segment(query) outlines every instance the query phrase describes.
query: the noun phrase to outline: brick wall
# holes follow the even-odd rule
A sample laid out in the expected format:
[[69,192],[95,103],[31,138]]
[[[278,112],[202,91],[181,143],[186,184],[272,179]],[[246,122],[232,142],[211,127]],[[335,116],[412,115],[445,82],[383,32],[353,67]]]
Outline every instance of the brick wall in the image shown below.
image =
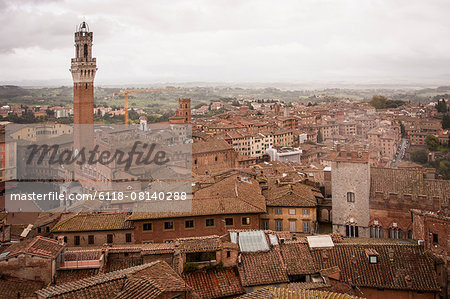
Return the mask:
[[[63,232],[53,233],[53,236],[58,236],[67,237],[66,243],[69,247],[76,246],[99,246],[103,245],[107,243],[107,235],[112,233],[113,237],[113,244],[130,244],[135,243],[132,230],[117,230],[115,231],[101,231],[79,232]],[[80,236],[80,245],[75,245],[75,236]],[[89,244],[89,237],[90,235],[94,236],[94,244]],[[131,242],[127,243],[126,240],[126,234],[131,234]]]
[[[228,229],[259,229],[259,214],[243,214],[241,215],[199,216],[195,217],[186,217],[166,219],[142,220],[134,221],[134,234],[136,243],[142,243],[146,242],[159,243],[167,241],[173,241],[178,238],[189,237],[194,237],[212,235],[222,235],[227,233]],[[168,221],[173,221],[174,226],[174,230],[164,230],[164,223]],[[234,218],[234,226],[225,226],[225,219],[230,217]],[[194,228],[185,228],[185,220],[194,220]],[[152,223],[152,231],[143,231],[143,223]],[[250,225],[242,225],[242,217],[250,217]],[[214,219],[214,226],[210,227],[206,227],[206,219]]]

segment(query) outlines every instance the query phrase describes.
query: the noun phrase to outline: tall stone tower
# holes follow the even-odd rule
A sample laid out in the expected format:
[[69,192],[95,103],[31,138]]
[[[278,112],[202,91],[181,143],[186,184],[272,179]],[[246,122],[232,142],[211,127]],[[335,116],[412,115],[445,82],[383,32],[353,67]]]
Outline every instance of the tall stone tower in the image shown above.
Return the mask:
[[96,58],[92,58],[93,32],[89,32],[89,27],[86,22],[82,22],[75,33],[75,45],[76,53],[75,58],[71,59],[71,71],[73,79],[74,125],[85,124],[93,124],[94,87],[94,80],[97,69],[96,64]]
[[370,183],[370,173],[369,156],[368,152],[344,151],[331,152],[332,163],[331,170],[332,209],[333,232],[341,234],[348,237],[369,237],[369,233],[368,226],[370,218],[369,207]]
[[172,124],[189,124],[191,121],[191,99],[189,98],[180,98],[179,101],[179,106],[175,113],[175,115],[168,120]]

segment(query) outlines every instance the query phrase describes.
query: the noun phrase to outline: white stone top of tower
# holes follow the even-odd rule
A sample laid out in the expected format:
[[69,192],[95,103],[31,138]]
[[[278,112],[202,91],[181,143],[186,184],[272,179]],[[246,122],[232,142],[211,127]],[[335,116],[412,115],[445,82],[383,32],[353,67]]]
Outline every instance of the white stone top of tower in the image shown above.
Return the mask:
[[85,33],[90,32],[89,29],[89,28],[88,24],[84,21],[78,26],[78,32],[82,32]]

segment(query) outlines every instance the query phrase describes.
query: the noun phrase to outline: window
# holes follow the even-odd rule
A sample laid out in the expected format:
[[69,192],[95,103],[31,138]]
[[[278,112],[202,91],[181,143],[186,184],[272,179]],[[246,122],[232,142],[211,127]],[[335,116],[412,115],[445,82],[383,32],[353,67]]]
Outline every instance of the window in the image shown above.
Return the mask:
[[231,257],[231,251],[226,251],[226,255],[228,259],[229,258]]
[[289,209],[289,215],[295,215],[296,214],[296,210],[294,209]]
[[216,252],[212,251],[214,252],[202,252],[186,253],[186,262],[191,263],[196,263],[207,262],[211,261],[216,260]]
[[347,202],[355,202],[355,193],[353,192],[347,192]]
[[111,243],[109,244],[113,243],[113,235],[111,234],[107,234],[107,243]]
[[377,264],[378,260],[378,256],[376,255],[369,255],[369,263],[372,264]]
[[215,225],[214,220],[213,218],[209,219],[206,219],[206,227],[213,227]]
[[226,226],[230,226],[234,225],[234,219],[232,218],[225,218],[225,224]]
[[76,245],[80,245],[80,236],[75,236],[74,239],[74,244]]
[[68,239],[67,240],[67,236],[64,236],[63,241],[64,239],[64,243],[67,243]]
[[276,221],[276,231],[282,231],[282,221]]
[[194,228],[194,220],[186,220],[185,223],[185,228]]
[[383,238],[382,229],[382,227],[380,226],[370,226],[370,238]]
[[308,222],[303,222],[303,232],[305,233],[309,233],[310,231],[310,223]]
[[90,245],[94,244],[94,235],[89,235],[88,238],[88,244],[92,244]]
[[308,209],[303,209],[303,215],[309,215],[310,214],[310,210]]
[[269,221],[267,220],[263,220],[262,222],[262,226],[263,230],[269,230]]
[[250,225],[250,217],[242,217],[242,225]]
[[126,243],[131,243],[132,241],[132,234],[130,233],[128,233],[124,236],[126,237],[125,240],[126,238]]
[[349,238],[357,237],[359,236],[358,231],[358,226],[352,225],[346,225],[346,237],[351,237]]
[[45,231],[46,229],[46,233],[49,233],[50,231],[50,227],[48,226],[47,225]]
[[432,233],[432,236],[433,244],[436,245],[438,244],[438,234],[434,233]]
[[152,231],[152,223],[144,223],[143,226],[143,231]]
[[403,234],[401,229],[397,228],[390,228],[389,231],[389,238],[396,239],[400,239],[404,236],[401,235]]
[[168,222],[164,222],[164,230],[172,230],[174,229],[174,225],[173,221],[166,221]]
[[41,227],[38,227],[37,230],[38,233],[41,233]]
[[275,214],[282,214],[282,209],[280,208],[276,208],[275,210]]
[[165,240],[164,243],[171,244],[169,243],[173,243],[173,240]]
[[412,230],[409,230],[408,233],[408,239],[412,239]]

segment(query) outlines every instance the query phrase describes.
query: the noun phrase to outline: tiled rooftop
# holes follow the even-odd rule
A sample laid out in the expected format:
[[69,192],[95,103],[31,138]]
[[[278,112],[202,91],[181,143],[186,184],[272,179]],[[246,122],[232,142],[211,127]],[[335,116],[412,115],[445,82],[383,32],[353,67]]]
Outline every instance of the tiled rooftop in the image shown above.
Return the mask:
[[227,150],[232,150],[232,146],[222,139],[216,139],[212,140],[203,142],[197,142],[192,144],[192,153],[194,154],[198,154],[211,152]]
[[286,268],[281,258],[281,254],[277,249],[264,252],[247,252],[241,254],[241,262],[238,267],[243,286],[267,285],[271,284],[286,283],[290,281],[287,275]]
[[[393,289],[406,289],[426,291],[436,291],[440,289],[437,281],[432,258],[419,246],[411,244],[367,244],[367,245],[351,243],[337,243],[333,249],[313,250],[311,251],[315,264],[318,269],[324,269],[339,266],[341,281],[345,281],[352,285],[362,287],[371,287]],[[378,254],[378,263],[374,264],[370,264],[366,253],[366,249],[375,250]]]
[[162,212],[158,213],[146,212],[135,212],[128,218],[131,220],[137,220],[180,217],[191,216],[212,215],[235,214],[262,213],[266,213],[265,199],[260,193],[260,187],[256,180],[247,176],[244,182],[243,175],[236,174],[225,178],[210,186],[201,189],[195,192],[192,202],[192,212]]
[[203,270],[185,273],[183,277],[188,285],[192,287],[201,298],[222,298],[222,297],[239,295],[245,293],[245,291],[241,284],[238,273],[236,268],[223,268],[225,269],[211,271]]
[[82,213],[80,214],[76,214],[69,218],[61,221],[52,229],[52,232],[72,232],[95,231],[114,230],[118,230],[133,229],[132,223],[125,219],[129,216],[124,213]]
[[28,298],[33,296],[34,292],[40,289],[44,286],[43,282],[22,279],[6,276],[3,275],[0,279],[0,297],[4,299]]
[[222,249],[222,243],[219,236],[214,235],[210,236],[200,237],[178,238],[176,241],[176,245],[177,243],[181,252],[189,253],[194,252],[199,252],[216,251]]
[[288,207],[292,206],[299,207],[314,207],[317,205],[317,201],[316,197],[322,197],[320,193],[317,192],[315,188],[301,183],[291,184],[280,186],[276,185],[263,192],[267,200],[267,206],[284,206]]
[[332,299],[357,299],[361,297],[350,296],[350,295],[331,292],[314,290],[296,289],[295,290],[287,288],[278,288],[268,287],[270,288],[265,288],[246,294],[237,298],[242,299],[302,299],[309,298]]
[[313,261],[308,245],[304,243],[295,243],[293,242],[280,245],[281,253],[287,269],[287,274],[291,275],[312,274],[317,272],[317,269]]
[[98,275],[83,279],[49,287],[36,292],[41,298],[103,298],[107,299],[114,298],[145,298],[156,298],[151,295],[159,294],[166,291],[182,291],[186,290],[186,286],[183,280],[174,271],[168,264],[162,261],[158,261],[150,263],[104,274]]
[[12,244],[9,248],[6,249],[5,253],[8,252],[10,253],[3,258],[9,258],[16,255],[24,253],[29,254],[36,255],[47,258],[55,258],[60,252],[64,246],[59,244],[56,240],[47,238],[40,236],[36,236],[36,237],[17,243]]

